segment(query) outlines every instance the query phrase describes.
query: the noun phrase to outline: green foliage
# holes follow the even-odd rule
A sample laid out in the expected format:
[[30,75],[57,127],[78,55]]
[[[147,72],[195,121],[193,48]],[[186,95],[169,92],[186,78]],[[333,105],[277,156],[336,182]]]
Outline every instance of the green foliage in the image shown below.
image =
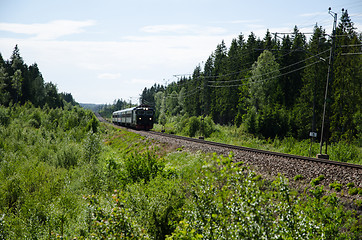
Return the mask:
[[338,143],[333,143],[330,147],[330,158],[337,161],[346,162],[355,162],[355,159],[358,159],[358,152],[357,148],[353,145],[343,141]]
[[131,154],[130,156],[125,158],[124,163],[125,172],[127,180],[127,182],[137,182],[141,181],[148,182],[155,177],[156,177],[159,172],[163,170],[164,166],[164,163],[156,158],[156,156],[149,152],[146,152],[141,154],[135,153]]
[[333,189],[338,192],[340,192],[342,188],[342,184],[337,181],[335,182],[334,182],[329,185],[331,189]]
[[160,175],[159,175],[147,184],[136,183],[136,184],[129,186],[127,195],[127,204],[132,210],[134,218],[140,224],[145,227],[147,233],[154,239],[165,239],[166,235],[171,235],[180,220],[180,216],[179,214],[184,204],[184,195],[180,180],[178,179],[166,179]]
[[124,197],[122,193],[115,190],[112,196],[113,200],[111,204],[110,209],[102,209],[101,205],[99,201],[94,195],[90,195],[84,198],[88,204],[88,211],[90,215],[88,226],[89,236],[96,239],[140,239],[142,236],[142,239],[148,239],[147,235],[143,234],[143,232],[140,227],[135,224],[131,219],[129,211],[126,207],[124,203],[125,202]]
[[99,106],[95,109],[92,110],[97,111],[98,111],[101,116],[105,118],[111,119],[112,115],[113,112],[116,111],[124,109],[132,106],[131,104],[122,99],[116,99],[118,100],[114,100],[113,104],[108,105],[108,104],[103,105]]
[[[0,191],[1,235],[8,239],[16,239],[33,238],[40,239],[62,237],[68,238],[84,228],[84,224],[81,193],[89,190],[90,181],[95,172],[99,174],[99,166],[90,167],[90,163],[87,162],[83,141],[89,138],[83,124],[91,119],[89,113],[76,107],[69,106],[67,111],[59,109],[37,108],[29,103],[22,106],[16,105],[10,108],[1,107],[1,111],[5,116],[6,125],[0,125],[0,138],[7,141],[0,140]],[[78,125],[74,125],[70,128],[66,128],[66,119],[75,118],[75,112]],[[99,189],[99,185],[94,185]]]
[[[211,117],[208,116],[204,117],[190,117],[184,116],[178,116],[170,117],[166,119],[162,120],[166,128],[166,132],[171,133],[175,133],[181,135],[185,135],[190,137],[194,137],[198,135],[200,136],[209,137],[216,131],[216,127]],[[160,127],[156,125],[154,128],[156,130],[160,130]],[[162,114],[161,112],[161,116],[165,116]]]
[[304,179],[304,177],[303,176],[299,174],[300,175],[296,175],[294,178],[294,181],[298,181]]
[[350,195],[354,195],[358,194],[359,190],[358,188],[352,188],[354,187],[348,189],[349,196]]
[[200,122],[198,118],[194,116],[190,118],[187,125],[186,126],[186,132],[188,136],[193,137],[194,137],[197,131],[199,130],[200,126]]
[[324,178],[324,175],[321,175],[311,181],[310,183],[312,186],[316,186],[319,185],[322,180],[324,180],[325,176]]
[[[166,239],[291,239],[315,239],[334,238],[338,235],[340,239],[358,238],[358,232],[348,233],[340,233],[340,228],[346,223],[341,219],[348,218],[350,213],[345,213],[343,209],[338,207],[338,199],[334,196],[323,198],[323,187],[318,187],[311,192],[311,198],[307,195],[299,197],[289,188],[287,180],[280,176],[272,183],[267,183],[262,180],[255,181],[255,174],[241,165],[232,163],[230,159],[219,157],[216,165],[195,180],[190,191],[191,196],[186,203],[183,212],[184,219],[180,221],[175,231]],[[355,223],[344,225],[350,229]]]
[[10,118],[9,114],[8,109],[0,105],[0,124],[4,126],[7,126],[9,123]]

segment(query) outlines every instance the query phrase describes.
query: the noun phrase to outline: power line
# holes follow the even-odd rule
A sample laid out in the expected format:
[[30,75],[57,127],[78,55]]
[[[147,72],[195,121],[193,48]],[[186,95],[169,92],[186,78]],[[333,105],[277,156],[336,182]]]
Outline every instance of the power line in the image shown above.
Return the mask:
[[[209,78],[216,78],[225,77],[242,73],[248,71],[252,69],[252,67],[245,69],[239,71],[233,72],[228,73],[219,75],[212,75],[204,76],[202,77]],[[304,51],[299,48],[295,49],[292,49],[283,54],[284,55],[278,56],[274,59],[277,60],[286,56],[294,52],[302,51]],[[188,73],[186,74],[178,74],[172,76],[179,78],[181,76],[191,76],[194,74]],[[250,52],[258,50],[263,50],[261,49],[252,49],[241,55],[242,58],[242,56],[246,56],[249,54],[246,54],[248,52]],[[252,62],[245,63],[240,66],[241,67],[252,64],[256,61],[252,61]],[[280,51],[284,51],[281,49],[277,50]],[[264,49],[267,50],[269,49]]]
[[280,71],[293,66],[304,62],[310,59],[320,55],[330,50],[328,49],[318,54],[303,60],[292,64],[276,70],[263,74],[241,79],[230,80],[220,81],[207,81],[210,83],[215,83],[236,82],[242,80],[244,80],[257,77],[261,77],[265,75]]
[[[183,97],[187,97],[195,94],[200,90],[201,90],[201,87],[196,87],[194,90],[187,92],[188,93],[183,96]],[[164,98],[171,98],[175,99],[179,97],[179,96],[174,97],[170,95],[168,96],[164,96]],[[180,93],[181,92],[177,93],[180,94]]]
[[340,54],[343,56],[348,55],[362,55],[362,52],[358,52],[360,53],[344,53]]
[[342,45],[338,47],[353,47],[362,46],[362,44],[352,44],[350,45]]
[[[276,76],[275,76],[265,79],[257,81],[254,81],[240,84],[230,85],[209,85],[207,86],[217,88],[228,87],[237,87],[241,86],[246,85],[263,82],[276,78],[289,74],[294,72],[299,71],[303,69],[318,63],[323,61],[319,60],[317,61],[312,63],[297,69],[292,70],[286,73],[280,74]],[[246,80],[251,79],[254,77],[249,77],[251,78],[239,79],[240,80]]]

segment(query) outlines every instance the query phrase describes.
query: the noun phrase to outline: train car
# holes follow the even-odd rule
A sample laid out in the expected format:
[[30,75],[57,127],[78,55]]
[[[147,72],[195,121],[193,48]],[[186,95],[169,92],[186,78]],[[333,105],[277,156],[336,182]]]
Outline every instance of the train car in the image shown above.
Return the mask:
[[149,130],[153,128],[154,111],[152,107],[145,105],[142,105],[135,107],[121,110],[113,112],[112,117],[112,122],[117,125],[134,128],[136,129]]

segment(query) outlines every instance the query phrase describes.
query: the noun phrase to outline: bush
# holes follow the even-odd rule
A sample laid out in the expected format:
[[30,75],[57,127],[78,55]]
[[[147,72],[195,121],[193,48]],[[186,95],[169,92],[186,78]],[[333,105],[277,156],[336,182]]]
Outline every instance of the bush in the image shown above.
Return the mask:
[[200,122],[199,118],[198,118],[194,116],[190,118],[186,126],[186,132],[188,136],[193,137],[195,136],[197,131],[198,131],[200,126]]
[[312,180],[311,183],[312,186],[316,186],[319,185],[322,180],[324,180],[325,176],[324,178],[324,175],[320,175],[320,176]]
[[358,188],[350,188],[348,191],[349,195],[354,195],[358,194]]
[[10,118],[8,109],[2,106],[0,106],[0,125],[7,126],[10,122]]
[[35,128],[40,128],[42,120],[41,122],[41,114],[39,110],[35,110],[29,117],[29,122],[30,126],[34,127]]
[[304,177],[303,176],[299,174],[300,175],[296,175],[294,178],[294,181],[298,181],[304,179]]
[[330,188],[336,190],[334,191],[340,192],[342,188],[342,184],[338,182],[335,182],[330,184]]
[[184,197],[183,188],[179,179],[165,179],[160,175],[150,180],[147,184],[137,183],[128,187],[128,193],[126,193],[126,206],[130,208],[133,216],[141,226],[143,226],[152,239],[165,239],[166,235],[171,235],[175,229],[177,224],[181,219],[180,213],[185,201]]
[[62,167],[68,169],[77,165],[78,163],[83,157],[81,149],[76,144],[72,143],[63,143],[63,144],[57,152],[56,164],[54,164],[58,167]]
[[215,124],[210,116],[206,116],[203,121],[200,121],[200,130],[201,134],[205,137],[209,137],[213,133],[216,131],[215,126]]
[[136,152],[125,158],[124,162],[124,166],[126,173],[126,177],[127,181],[133,182],[137,182],[141,181],[148,182],[155,177],[159,172],[163,170],[164,164],[157,159],[155,155],[148,151],[140,154]]

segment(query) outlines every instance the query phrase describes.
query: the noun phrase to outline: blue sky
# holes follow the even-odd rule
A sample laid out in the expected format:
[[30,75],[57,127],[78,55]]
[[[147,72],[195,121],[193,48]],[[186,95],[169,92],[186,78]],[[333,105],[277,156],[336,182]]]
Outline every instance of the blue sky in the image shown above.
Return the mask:
[[28,65],[36,62],[46,82],[54,82],[60,92],[70,92],[79,103],[110,103],[119,98],[136,103],[143,89],[157,83],[163,84],[178,80],[172,75],[191,73],[196,66],[203,63],[223,39],[229,48],[232,39],[242,33],[247,38],[251,31],[263,39],[268,28],[270,32],[291,32],[296,24],[302,32],[311,32],[316,22],[331,33],[333,19],[328,13],[328,6],[340,17],[342,8],[347,9],[358,31],[362,31],[362,4],[361,0],[328,1],[324,0],[286,1],[276,0],[272,1],[212,0],[143,0],[139,1],[107,0],[99,1],[85,0],[0,0],[0,52],[4,59],[9,59],[16,43],[18,44],[21,55]]

